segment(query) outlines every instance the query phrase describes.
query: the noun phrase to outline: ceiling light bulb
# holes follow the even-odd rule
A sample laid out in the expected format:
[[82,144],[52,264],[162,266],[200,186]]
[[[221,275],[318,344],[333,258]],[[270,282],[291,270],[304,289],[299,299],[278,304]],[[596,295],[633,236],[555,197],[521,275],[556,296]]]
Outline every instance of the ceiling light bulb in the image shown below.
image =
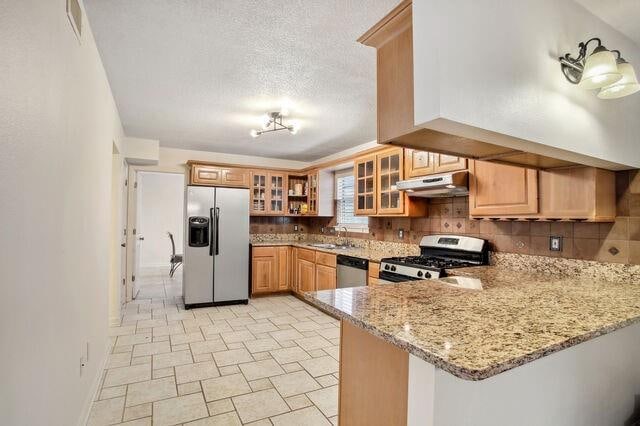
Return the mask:
[[578,84],[581,88],[589,90],[596,89],[611,85],[623,77],[618,68],[614,54],[603,46],[598,46],[586,60],[580,82]]
[[259,136],[260,136],[261,133],[254,129],[253,128],[250,132],[251,137],[256,138]]
[[618,64],[618,70],[622,73],[622,78],[614,83],[601,89],[597,96],[602,99],[614,99],[624,97],[639,91],[640,87],[634,69],[631,64],[624,61]]
[[265,130],[269,128],[272,122],[272,121],[271,117],[267,114],[264,114],[261,118],[262,128]]

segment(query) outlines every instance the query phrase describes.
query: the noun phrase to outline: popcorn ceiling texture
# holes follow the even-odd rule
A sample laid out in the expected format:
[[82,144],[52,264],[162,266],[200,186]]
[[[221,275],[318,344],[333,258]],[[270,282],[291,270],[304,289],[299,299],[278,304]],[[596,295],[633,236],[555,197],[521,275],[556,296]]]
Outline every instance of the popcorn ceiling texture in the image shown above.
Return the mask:
[[[494,251],[499,252],[578,259],[627,264],[640,264],[640,170],[616,172],[617,217],[615,223],[531,222],[473,220],[468,218],[468,197],[431,199],[427,218],[369,218],[369,233],[348,233],[349,238],[410,243],[417,245],[423,235],[438,233],[462,234],[476,236],[489,240]],[[321,234],[321,228],[335,226],[335,218],[251,217],[251,234],[268,233],[274,234],[293,233],[294,225],[298,225],[300,234]],[[563,250],[559,252],[548,251],[549,239],[551,235],[563,237]],[[398,237],[398,229],[405,230],[403,239]]]

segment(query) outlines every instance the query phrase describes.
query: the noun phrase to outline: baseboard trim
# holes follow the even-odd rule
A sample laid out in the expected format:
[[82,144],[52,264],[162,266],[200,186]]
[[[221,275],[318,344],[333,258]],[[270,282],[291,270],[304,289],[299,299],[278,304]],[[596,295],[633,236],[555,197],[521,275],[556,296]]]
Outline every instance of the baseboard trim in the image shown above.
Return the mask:
[[102,380],[102,375],[105,368],[107,364],[109,358],[110,350],[109,338],[107,336],[107,340],[105,349],[103,359],[98,368],[97,372],[96,377],[94,377],[93,383],[88,393],[89,397],[87,401],[85,401],[80,417],[79,416],[78,426],[85,426],[88,422],[89,417],[93,403],[97,398]]
[[120,316],[113,316],[109,318],[109,325],[112,327],[121,325],[120,324],[121,320]]

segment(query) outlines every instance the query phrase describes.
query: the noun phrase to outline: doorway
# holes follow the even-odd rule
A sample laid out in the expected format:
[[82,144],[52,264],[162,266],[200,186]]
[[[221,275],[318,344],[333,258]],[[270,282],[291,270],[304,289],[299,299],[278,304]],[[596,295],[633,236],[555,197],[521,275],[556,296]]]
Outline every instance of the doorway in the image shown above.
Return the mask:
[[138,299],[182,297],[182,267],[178,266],[171,276],[172,265],[170,261],[174,255],[183,255],[184,207],[184,174],[148,171],[136,171],[136,232],[134,252],[134,268],[136,278],[133,284],[133,296]]

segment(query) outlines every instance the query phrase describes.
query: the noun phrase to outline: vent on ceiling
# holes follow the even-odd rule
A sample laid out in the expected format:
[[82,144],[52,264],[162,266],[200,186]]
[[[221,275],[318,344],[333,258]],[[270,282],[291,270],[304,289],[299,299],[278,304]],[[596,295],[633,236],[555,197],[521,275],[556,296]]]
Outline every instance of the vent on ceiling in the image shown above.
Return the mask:
[[67,0],[67,4],[66,9],[69,20],[75,32],[78,39],[80,39],[82,34],[82,10],[80,5],[79,0]]

